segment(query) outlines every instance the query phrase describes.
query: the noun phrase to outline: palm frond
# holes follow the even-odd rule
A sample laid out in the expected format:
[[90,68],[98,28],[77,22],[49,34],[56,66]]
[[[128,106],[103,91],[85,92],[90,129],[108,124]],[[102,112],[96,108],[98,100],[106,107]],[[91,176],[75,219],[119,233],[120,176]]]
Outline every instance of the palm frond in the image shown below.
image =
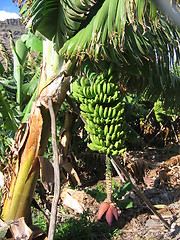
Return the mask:
[[29,22],[29,25],[33,31],[37,30],[43,34],[46,38],[51,39],[55,38],[54,40],[57,44],[57,48],[62,45],[65,41],[73,36],[81,28],[81,24],[85,21],[89,13],[91,8],[96,4],[97,0],[79,0],[75,1],[71,0],[34,0],[32,4],[25,6],[27,7],[26,11],[23,7],[23,15],[26,22]]
[[[129,79],[127,84],[134,86],[135,89],[139,89],[158,96],[161,94],[166,93],[169,88],[173,88],[172,82],[172,78],[170,69],[172,64],[171,63],[176,61],[179,65],[180,56],[179,41],[180,34],[174,25],[164,16],[161,13],[151,1],[147,0],[105,0],[102,6],[88,25],[65,43],[59,53],[61,54],[65,54],[67,58],[76,58],[80,61],[87,57],[91,59],[95,59],[96,62],[103,60],[111,62],[118,66],[119,71],[124,78]],[[179,77],[174,80],[179,82]],[[133,84],[135,80],[137,84]]]
[[[157,11],[155,7],[152,11],[152,6],[155,6],[151,4],[151,11],[148,12],[147,5],[148,0],[137,1],[139,0],[115,0],[113,1],[109,0],[105,0],[102,6],[94,17],[89,24],[85,28],[78,32],[75,37],[66,42],[61,51],[61,53],[66,53],[67,57],[72,57],[81,54],[81,57],[85,53],[94,57],[99,56],[99,52],[100,53],[104,52],[103,48],[112,46],[117,47],[121,50],[123,46],[124,41],[125,27],[130,24],[133,26],[134,33],[140,24],[143,30],[148,28],[145,17],[147,15],[155,20],[156,18],[155,12]],[[85,48],[86,50],[84,53]]]

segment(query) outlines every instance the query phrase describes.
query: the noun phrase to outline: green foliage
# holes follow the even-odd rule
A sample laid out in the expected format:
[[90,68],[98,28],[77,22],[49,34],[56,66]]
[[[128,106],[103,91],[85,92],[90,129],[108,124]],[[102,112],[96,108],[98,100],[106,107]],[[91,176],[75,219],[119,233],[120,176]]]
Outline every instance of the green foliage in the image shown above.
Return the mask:
[[23,36],[21,38],[23,42],[25,42],[27,48],[31,51],[43,52],[43,46],[42,37],[34,35],[34,34],[30,32],[27,34],[21,35]]
[[0,63],[0,75],[1,77],[4,71],[5,71],[3,66],[1,62]]
[[[28,41],[34,39],[33,43],[35,47],[36,39],[39,46],[40,40],[31,34],[23,35],[24,40],[23,42],[21,38],[17,40],[15,47],[13,51],[14,55],[14,69],[13,73],[10,67],[4,70],[2,75],[0,75],[0,119],[1,123],[0,127],[1,147],[0,145],[1,157],[3,158],[6,148],[12,145],[14,135],[20,123],[28,119],[32,104],[35,98],[37,86],[40,74],[40,64],[42,56],[34,52],[30,52],[30,48],[26,45],[26,41]],[[8,62],[7,66],[11,66],[12,63]],[[6,61],[10,61],[9,56]],[[42,40],[41,43],[42,46]],[[18,107],[21,106],[21,108]]]
[[33,225],[40,227],[44,232],[46,232],[47,224],[44,214],[40,211],[35,209],[35,208],[32,207],[31,209],[32,213],[32,217]]
[[75,239],[82,240],[86,239],[88,240],[97,239],[101,239],[105,237],[107,238],[105,239],[110,239],[110,229],[108,229],[106,225],[101,223],[102,224],[95,222],[91,222],[89,216],[90,213],[89,212],[85,212],[78,218],[80,219],[71,218],[63,223],[58,225],[56,229],[55,237],[54,239],[56,240],[61,239],[66,240]]
[[174,112],[173,109],[166,109],[166,108],[163,103],[162,101],[158,100],[154,103],[154,111],[157,122],[164,122],[164,119],[168,119],[167,118],[172,116],[176,114]]
[[[124,196],[133,189],[129,181],[127,182],[122,186],[117,182],[113,180],[112,181],[112,201],[115,202],[120,209],[126,209],[131,208],[133,207],[133,203],[131,199],[124,199]],[[106,193],[106,187],[104,183],[103,185],[99,183],[97,185],[97,189],[91,189],[93,190],[88,189],[86,194],[90,194],[93,198],[95,198],[98,203],[103,202],[106,198],[107,194]]]
[[20,11],[23,15],[24,19],[28,21],[30,16],[31,19],[29,27],[35,32],[37,30],[47,38],[50,40],[54,40],[56,44],[56,49],[60,49],[65,41],[71,37],[75,35],[75,34],[81,27],[81,23],[86,20],[89,13],[90,8],[95,5],[96,1],[89,0],[85,2],[79,1],[74,2],[73,0],[68,0],[68,2],[63,0],[59,1],[55,0],[51,0],[47,2],[46,0],[37,0],[29,2],[22,7],[21,11]]

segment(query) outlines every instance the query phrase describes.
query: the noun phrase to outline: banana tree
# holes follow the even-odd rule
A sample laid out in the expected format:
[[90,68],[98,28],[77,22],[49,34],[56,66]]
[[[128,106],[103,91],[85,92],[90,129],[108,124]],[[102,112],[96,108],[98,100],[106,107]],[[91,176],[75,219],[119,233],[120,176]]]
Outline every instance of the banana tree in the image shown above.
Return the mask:
[[[150,0],[76,0],[26,0],[28,1],[17,1],[21,7],[20,13],[22,14],[24,23],[34,32],[38,31],[44,36],[43,57],[43,65],[39,82],[36,98],[31,110],[29,120],[23,132],[21,127],[17,135],[16,148],[13,155],[14,169],[11,175],[11,182],[6,196],[2,214],[2,218],[6,221],[23,217],[28,218],[28,213],[39,172],[39,163],[38,158],[44,154],[50,131],[50,120],[48,106],[48,99],[52,100],[56,114],[64,99],[70,84],[70,80],[67,76],[77,77],[79,70],[84,68],[83,62],[89,59],[88,64],[92,64],[95,68],[95,73],[106,71],[111,62],[116,69],[116,73],[120,82],[126,85],[126,87],[132,91],[144,91],[148,96],[159,97],[165,97],[168,92],[174,95],[177,101],[179,94],[176,94],[177,87],[174,91],[174,86],[179,86],[178,77],[174,78],[171,74],[170,70],[171,62],[175,62],[179,65],[179,33],[176,28],[171,22],[167,20]],[[112,154],[110,150],[107,154]]]

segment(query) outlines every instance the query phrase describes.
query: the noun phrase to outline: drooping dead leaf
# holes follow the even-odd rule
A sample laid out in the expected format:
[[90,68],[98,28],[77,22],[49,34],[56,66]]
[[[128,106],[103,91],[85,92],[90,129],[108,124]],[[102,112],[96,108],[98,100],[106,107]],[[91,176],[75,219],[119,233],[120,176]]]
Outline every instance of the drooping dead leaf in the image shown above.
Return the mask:
[[44,187],[48,192],[52,192],[53,188],[54,180],[54,168],[52,162],[47,158],[45,158],[41,156],[39,157],[40,167],[40,175],[42,183]]
[[[13,148],[12,146],[12,151],[15,151],[20,152],[20,151],[24,144],[27,138],[29,130],[29,125],[26,123],[21,123],[15,134],[14,143]],[[26,129],[25,127],[26,125]]]
[[[81,194],[84,194],[80,191],[73,190],[69,189],[64,189],[61,194],[61,198],[63,205],[64,205],[70,208],[76,212],[77,213],[82,214],[83,212],[83,205],[82,201],[83,199],[83,195]],[[74,197],[75,195],[79,197],[81,196],[81,199],[77,199]]]
[[67,139],[67,130],[65,128],[61,128],[59,136],[59,140],[62,146],[65,147],[67,146],[67,141],[70,139]]
[[25,222],[24,217],[20,218],[12,222],[10,226],[10,230],[14,239],[29,240],[31,240],[33,236],[33,233],[31,229],[27,226]]
[[148,163],[142,158],[138,159],[135,160],[135,161],[131,163],[131,161],[127,166],[127,167],[130,171],[130,172],[135,179],[139,181],[143,181],[143,177],[145,173],[145,172],[149,167]]
[[31,136],[27,138],[26,145],[24,150],[22,153],[21,158],[21,162],[26,161],[30,153],[34,155],[32,157],[33,161],[30,168],[28,176],[30,176],[33,171],[38,168],[39,161],[38,160],[39,149],[40,145],[42,130],[43,120],[41,112],[41,109],[37,107],[35,103],[34,103],[32,107],[31,113],[29,119],[29,127],[30,125],[29,132],[29,136]]
[[62,166],[69,175],[70,178],[72,182],[76,187],[77,183],[80,187],[82,185],[81,181],[78,175],[78,174],[75,169],[71,163],[68,159],[70,158],[68,157],[67,157],[63,164],[62,165]]
[[46,233],[40,228],[36,226],[32,225],[34,226],[30,226],[30,227],[33,232],[33,238],[31,239],[36,240],[36,239],[39,240],[48,240]]

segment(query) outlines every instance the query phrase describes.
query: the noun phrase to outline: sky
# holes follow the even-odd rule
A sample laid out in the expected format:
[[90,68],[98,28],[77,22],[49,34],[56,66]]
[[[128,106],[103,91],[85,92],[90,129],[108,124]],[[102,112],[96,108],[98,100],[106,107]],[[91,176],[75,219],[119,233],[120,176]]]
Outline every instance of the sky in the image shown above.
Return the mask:
[[0,21],[4,21],[5,19],[12,18],[18,18],[19,8],[14,4],[13,4],[12,0],[0,0]]

